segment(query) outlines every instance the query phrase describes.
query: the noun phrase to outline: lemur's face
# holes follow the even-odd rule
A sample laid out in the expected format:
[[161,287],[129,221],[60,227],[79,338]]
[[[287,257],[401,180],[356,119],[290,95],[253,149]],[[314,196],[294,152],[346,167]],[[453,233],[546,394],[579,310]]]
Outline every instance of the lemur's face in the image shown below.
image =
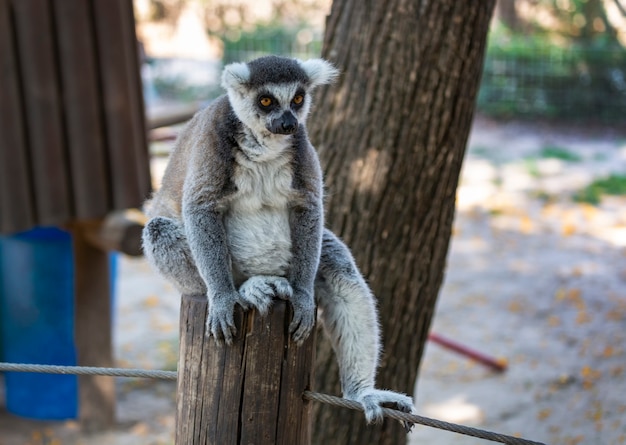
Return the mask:
[[256,114],[267,130],[274,134],[281,134],[286,135],[296,133],[299,122],[304,122],[308,113],[310,100],[304,86],[296,82],[296,83],[276,85],[270,84],[262,88],[256,92],[254,100],[254,106]]
[[256,133],[270,133],[280,135],[290,135],[296,132],[300,124],[304,125],[310,106],[310,96],[307,91],[306,85],[299,82],[292,82],[279,84],[267,84],[257,88],[242,86],[236,90],[229,90],[230,101],[239,119]]
[[329,63],[321,59],[315,59],[303,62],[299,60],[273,56],[267,56],[245,64],[239,63],[228,65],[223,72],[222,84],[227,90],[230,102],[238,118],[257,134],[291,135],[295,133],[300,125],[304,125],[311,105],[311,92],[318,85],[331,82],[337,76],[337,70]]

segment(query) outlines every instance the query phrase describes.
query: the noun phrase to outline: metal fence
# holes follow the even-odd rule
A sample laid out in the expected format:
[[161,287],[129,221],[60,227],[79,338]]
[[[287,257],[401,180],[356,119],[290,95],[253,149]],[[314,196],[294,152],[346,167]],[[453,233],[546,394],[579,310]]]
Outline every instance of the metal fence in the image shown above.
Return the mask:
[[306,29],[297,32],[288,30],[264,28],[257,34],[239,34],[236,39],[229,39],[227,35],[223,40],[224,44],[224,63],[229,63],[235,61],[248,61],[263,55],[272,54],[295,57],[301,59],[311,58],[320,56],[322,46],[321,37]]
[[[603,48],[566,48],[534,41],[527,44],[503,45],[491,44],[487,52],[477,106],[479,112],[499,117],[547,118],[565,120],[588,120],[608,122],[626,122],[626,51],[623,47]],[[258,38],[248,34],[236,42],[225,42],[225,62],[236,60],[248,60],[267,53],[287,55],[303,58],[319,56],[322,42],[315,40],[303,44],[295,38],[275,38],[279,36],[265,36]]]
[[599,49],[579,48],[561,48],[554,46],[518,46],[504,47],[490,46],[486,57],[483,76],[478,99],[478,110],[489,115],[504,117],[552,118],[566,120],[587,120],[610,122],[626,122],[626,50],[620,47]]
[[[486,55],[483,75],[478,97],[477,110],[482,113],[496,117],[515,118],[545,118],[567,121],[592,121],[618,124],[626,121],[626,49],[620,46],[596,48],[562,47],[537,39],[522,40],[518,39],[513,43],[502,43],[492,38]],[[223,36],[224,48],[223,65],[235,61],[247,61],[262,55],[271,54],[287,55],[304,59],[319,56],[321,52],[321,36],[311,33],[303,39],[299,31],[271,28],[264,28],[250,33]],[[211,94],[216,95],[220,93],[217,77],[213,75],[215,84],[210,86]]]

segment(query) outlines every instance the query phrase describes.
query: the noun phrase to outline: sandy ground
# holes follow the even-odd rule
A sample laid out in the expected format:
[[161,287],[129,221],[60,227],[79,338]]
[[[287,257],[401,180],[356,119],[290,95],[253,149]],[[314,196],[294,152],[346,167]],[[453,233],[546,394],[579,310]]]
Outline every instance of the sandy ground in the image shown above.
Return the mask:
[[[458,195],[458,210],[445,279],[432,331],[479,351],[508,362],[508,370],[501,375],[433,343],[428,344],[417,386],[417,405],[419,414],[557,445],[591,444],[616,445],[626,443],[626,197],[606,197],[598,207],[574,202],[571,195],[596,177],[626,170],[626,137],[608,129],[555,128],[519,123],[502,124],[479,118],[473,129]],[[142,259],[120,258],[115,323],[115,352],[120,366],[173,369],[176,360],[179,300],[174,289],[151,271]],[[0,445],[77,444],[173,444],[175,384],[119,379],[118,384],[117,428],[109,433],[87,436],[80,433],[77,422],[36,422],[15,417],[0,408]],[[488,442],[418,426],[410,436],[410,444],[475,445]],[[581,158],[576,162],[539,155],[547,147],[557,147]],[[162,169],[162,162],[154,163],[156,173]]]

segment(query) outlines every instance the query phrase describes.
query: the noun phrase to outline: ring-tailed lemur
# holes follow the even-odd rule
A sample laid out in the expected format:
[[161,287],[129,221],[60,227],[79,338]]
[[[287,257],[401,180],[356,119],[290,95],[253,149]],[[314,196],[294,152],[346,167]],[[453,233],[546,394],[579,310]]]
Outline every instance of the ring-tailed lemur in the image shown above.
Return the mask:
[[320,317],[338,358],[343,395],[362,404],[368,423],[382,419],[381,403],[393,403],[408,413],[413,407],[411,398],[403,394],[375,388],[375,375],[381,347],[375,302],[347,247],[332,233],[323,227],[323,183],[319,160],[307,136],[305,123],[311,104],[311,94],[315,87],[332,82],[338,74],[336,68],[323,59],[303,61],[269,55],[247,63],[234,63],[225,67],[221,81],[227,92],[194,117],[179,137],[164,175],[161,188],[145,206],[149,219],[143,234],[144,251],[150,262],[184,294],[203,294],[208,297],[207,332],[217,340],[231,343],[235,330],[233,315],[236,304],[266,314],[275,297],[291,301],[294,315],[290,327],[293,340],[302,342],[314,327],[316,302],[320,309]]

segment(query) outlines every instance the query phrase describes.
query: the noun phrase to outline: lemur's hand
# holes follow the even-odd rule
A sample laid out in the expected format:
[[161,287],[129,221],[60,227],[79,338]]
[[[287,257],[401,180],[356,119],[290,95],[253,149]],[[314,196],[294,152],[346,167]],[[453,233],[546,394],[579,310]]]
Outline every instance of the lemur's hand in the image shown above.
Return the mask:
[[300,346],[309,336],[315,324],[315,304],[313,294],[312,292],[299,289],[294,289],[291,299],[293,310],[293,318],[289,327],[289,331],[294,341]]
[[[395,409],[411,414],[414,410],[413,402],[411,398],[404,394],[392,391],[375,389],[376,388],[368,388],[359,391],[353,394],[344,394],[344,398],[355,401],[361,404],[363,408],[367,423],[380,423],[383,417],[382,404],[388,404],[395,405]],[[408,432],[412,428],[413,424],[409,424],[405,422],[404,425]]]
[[238,292],[234,291],[226,293],[222,292],[209,298],[209,304],[206,325],[206,333],[214,338],[219,343],[224,342],[230,346],[236,333],[236,329],[234,321],[234,315],[235,305],[239,304],[245,309],[248,307],[246,303],[241,297]]
[[244,301],[258,310],[261,315],[266,315],[271,307],[274,298],[279,298],[285,300],[291,300],[293,293],[292,287],[286,278],[275,276],[253,276],[241,285],[239,292]]

